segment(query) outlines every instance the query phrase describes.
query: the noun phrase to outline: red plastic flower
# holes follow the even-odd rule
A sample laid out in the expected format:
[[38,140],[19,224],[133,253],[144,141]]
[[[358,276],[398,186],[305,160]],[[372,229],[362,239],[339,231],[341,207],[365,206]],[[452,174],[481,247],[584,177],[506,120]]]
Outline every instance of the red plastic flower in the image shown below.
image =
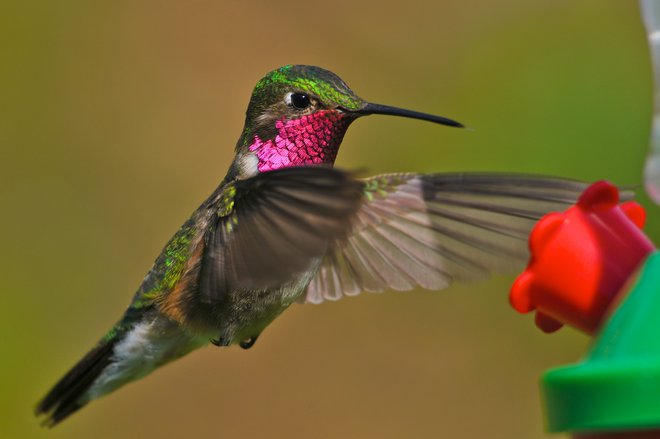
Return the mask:
[[552,332],[567,324],[591,334],[597,331],[608,306],[621,290],[627,280],[654,246],[641,231],[646,215],[643,207],[633,201],[620,204],[618,190],[608,182],[600,181],[590,186],[581,196],[577,204],[563,213],[552,213],[541,219],[530,235],[531,259],[526,269],[517,279],[511,289],[510,302],[517,311],[525,313],[537,310],[536,325],[545,332]]

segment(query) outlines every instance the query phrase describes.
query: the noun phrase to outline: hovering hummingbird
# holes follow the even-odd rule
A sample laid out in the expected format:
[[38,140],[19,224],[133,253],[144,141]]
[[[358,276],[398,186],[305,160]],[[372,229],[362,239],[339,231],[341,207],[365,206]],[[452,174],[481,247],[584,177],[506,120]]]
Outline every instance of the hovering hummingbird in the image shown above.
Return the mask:
[[403,116],[460,128],[462,124],[446,118],[363,101],[334,73],[314,66],[289,65],[270,72],[256,84],[246,114],[245,125],[236,147],[236,154],[225,178],[168,242],[139,287],[122,319],[71,369],[38,404],[36,413],[46,416],[45,425],[55,425],[91,401],[144,376],[159,367],[205,345],[251,347],[267,325],[295,301],[317,303],[371,291],[445,288],[455,281],[466,281],[524,264],[528,254],[526,240],[536,220],[549,211],[566,209],[586,186],[581,183],[561,179],[505,174],[390,174],[361,179],[332,168],[344,134],[351,123],[362,116],[376,114]]

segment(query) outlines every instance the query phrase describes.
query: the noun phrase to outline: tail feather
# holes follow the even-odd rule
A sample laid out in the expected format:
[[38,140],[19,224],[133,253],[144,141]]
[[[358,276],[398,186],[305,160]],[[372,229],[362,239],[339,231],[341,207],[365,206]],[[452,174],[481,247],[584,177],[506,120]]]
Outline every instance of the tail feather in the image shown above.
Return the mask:
[[54,386],[37,406],[35,411],[37,415],[46,415],[45,426],[52,427],[60,422],[81,408],[88,402],[85,398],[85,394],[102,372],[112,361],[113,349],[116,343],[117,337],[102,341],[86,355]]

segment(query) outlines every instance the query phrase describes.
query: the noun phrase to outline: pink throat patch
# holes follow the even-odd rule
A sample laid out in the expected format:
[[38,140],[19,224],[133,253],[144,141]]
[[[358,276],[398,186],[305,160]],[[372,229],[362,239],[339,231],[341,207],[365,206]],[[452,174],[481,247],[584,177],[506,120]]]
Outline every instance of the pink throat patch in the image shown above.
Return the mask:
[[261,172],[287,167],[320,164],[333,164],[335,160],[339,146],[350,121],[340,112],[330,110],[322,111],[296,119],[287,121],[283,119],[276,122],[278,133],[274,138],[263,141],[256,135],[248,150],[255,152],[259,160],[258,169]]

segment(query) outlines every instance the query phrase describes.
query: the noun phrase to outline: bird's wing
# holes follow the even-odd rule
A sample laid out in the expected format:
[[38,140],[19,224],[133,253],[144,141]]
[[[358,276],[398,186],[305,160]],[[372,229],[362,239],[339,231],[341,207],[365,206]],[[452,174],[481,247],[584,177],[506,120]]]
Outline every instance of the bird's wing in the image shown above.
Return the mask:
[[481,278],[492,272],[509,272],[522,268],[528,257],[527,241],[529,233],[538,219],[548,212],[565,210],[588,185],[579,182],[557,178],[500,174],[392,174],[373,177],[365,181],[365,202],[355,217],[351,233],[334,240],[318,271],[301,300],[311,304],[356,295],[363,291],[378,292],[388,289],[409,290],[418,286],[432,290],[445,288],[455,281],[466,281]]
[[346,234],[350,225],[350,219],[355,215],[363,201],[363,182],[354,179],[346,173],[335,169],[319,167],[297,167],[262,173],[252,178],[232,182],[225,186],[219,196],[218,209],[205,235],[205,250],[202,260],[199,283],[202,301],[211,302],[220,300],[226,292],[241,288],[258,289],[283,284],[297,274],[307,270],[327,252],[329,242]]

